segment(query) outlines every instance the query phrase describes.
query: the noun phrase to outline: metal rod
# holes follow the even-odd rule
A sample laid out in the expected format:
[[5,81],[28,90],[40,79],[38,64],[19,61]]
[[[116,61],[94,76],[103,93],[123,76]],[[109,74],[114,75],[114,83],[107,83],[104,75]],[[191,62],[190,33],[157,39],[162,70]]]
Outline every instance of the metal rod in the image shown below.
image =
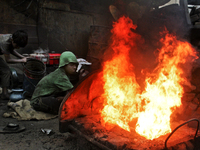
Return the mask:
[[80,131],[71,125],[70,125],[67,127],[74,131],[78,134],[86,139],[93,144],[97,146],[103,150],[111,150],[111,149],[103,145],[96,141],[92,138],[87,136],[87,135],[84,134]]
[[174,129],[170,134],[165,141],[165,149],[167,149],[167,142],[168,140],[177,129],[186,124],[192,121],[197,121],[198,125],[197,123],[197,128],[194,138],[195,141],[196,137],[196,136],[198,132],[199,128],[199,120],[195,118],[194,119],[188,120],[188,121],[183,123]]

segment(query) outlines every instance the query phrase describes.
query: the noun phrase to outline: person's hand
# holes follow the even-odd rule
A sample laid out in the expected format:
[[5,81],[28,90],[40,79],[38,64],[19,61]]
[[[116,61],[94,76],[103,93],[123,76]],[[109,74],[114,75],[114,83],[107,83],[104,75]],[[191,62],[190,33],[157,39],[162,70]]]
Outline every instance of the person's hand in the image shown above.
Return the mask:
[[22,60],[23,62],[27,62],[28,59],[30,59],[30,57],[23,57]]
[[23,63],[27,62],[27,57],[24,57],[21,59]]
[[80,80],[88,74],[89,74],[89,71],[85,70],[86,69],[81,69],[79,73],[79,80]]
[[59,101],[61,101],[65,98],[64,97],[60,97],[62,96],[55,98]]

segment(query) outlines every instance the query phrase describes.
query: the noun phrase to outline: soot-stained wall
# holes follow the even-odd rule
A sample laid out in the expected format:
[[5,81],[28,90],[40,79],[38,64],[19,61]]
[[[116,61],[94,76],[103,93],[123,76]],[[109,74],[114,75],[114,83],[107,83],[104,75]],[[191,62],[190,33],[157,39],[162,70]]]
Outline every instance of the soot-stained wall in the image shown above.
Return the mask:
[[[8,0],[0,0],[0,34],[8,33],[12,33],[18,29],[23,29],[27,31],[29,35],[29,43],[24,49],[18,50],[22,53],[31,53],[40,48],[44,50],[54,51],[60,53],[66,50],[69,50],[73,52],[79,57],[86,58],[89,48],[91,45],[91,27],[97,26],[103,29],[111,28],[113,21],[115,21],[109,9],[110,4],[116,6],[121,12],[123,15],[123,11],[129,8],[129,12],[128,15],[134,19],[135,14],[141,16],[137,22],[138,27],[137,32],[152,43],[157,43],[152,41],[156,36],[159,33],[160,25],[166,24],[170,29],[183,37],[188,34],[188,27],[185,28],[186,23],[185,18],[185,12],[176,5],[152,11],[146,11],[144,16],[137,8],[147,8],[148,4],[150,9],[154,8],[169,1],[170,0],[151,0],[155,3],[148,3],[144,0]],[[181,3],[186,0],[180,0]]]
[[96,25],[101,26],[111,26],[113,21],[114,21],[112,16],[109,11],[109,5],[112,4],[112,0],[105,1],[105,0],[100,1],[96,0],[78,0],[74,1],[58,0],[42,0],[38,1],[32,0],[12,0],[8,1],[2,0],[0,2],[0,34],[11,33],[19,29],[22,29],[28,32],[29,36],[29,42],[27,46],[23,49],[19,50],[19,52],[24,53],[32,53],[39,48],[60,53],[66,50],[69,50],[73,52],[79,57],[85,58],[87,54],[88,48],[88,41],[90,34],[90,26]]
[[[27,7],[30,1],[26,1],[23,3],[19,0],[14,1],[14,0],[9,1],[3,0],[1,0],[0,3],[0,34],[11,34],[17,30],[22,29],[28,32],[29,36],[29,43],[24,50],[24,54],[26,52],[31,52],[31,50],[38,48],[37,28],[36,17],[37,11],[36,7],[37,8],[35,3],[32,3],[31,7]],[[23,51],[18,50],[21,52]]]

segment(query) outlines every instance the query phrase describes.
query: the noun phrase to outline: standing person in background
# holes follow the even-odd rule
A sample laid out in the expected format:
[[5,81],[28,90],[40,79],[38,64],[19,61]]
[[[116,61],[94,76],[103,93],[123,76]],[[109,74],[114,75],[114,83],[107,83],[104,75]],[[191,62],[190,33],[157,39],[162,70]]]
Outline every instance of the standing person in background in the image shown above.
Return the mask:
[[[8,89],[10,85],[11,73],[10,69],[7,63],[23,63],[27,61],[27,58],[20,54],[14,49],[17,49],[22,48],[26,46],[28,42],[28,35],[25,31],[21,30],[17,30],[15,33],[11,34],[0,34],[0,55],[4,55],[5,59],[5,62],[0,56],[0,72],[1,82],[2,92],[1,99],[5,100],[8,99],[9,99]],[[11,54],[17,57],[18,58],[11,58],[10,54]]]
[[37,85],[32,96],[30,104],[32,105],[35,110],[54,114],[58,114],[59,108],[62,101],[64,97],[69,91],[70,90],[72,90],[74,86],[73,85],[70,81],[69,76],[75,74],[77,69],[78,63],[76,56],[71,52],[70,51],[66,51],[61,54],[59,61],[59,67],[54,71],[42,78]]

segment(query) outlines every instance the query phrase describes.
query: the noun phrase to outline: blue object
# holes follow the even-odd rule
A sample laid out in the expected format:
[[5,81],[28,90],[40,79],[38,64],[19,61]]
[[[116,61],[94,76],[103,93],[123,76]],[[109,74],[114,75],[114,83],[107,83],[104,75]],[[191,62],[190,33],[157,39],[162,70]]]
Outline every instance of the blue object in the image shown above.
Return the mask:
[[9,98],[11,102],[16,102],[22,99],[24,99],[24,97],[25,91],[22,89],[12,89],[12,92]]

